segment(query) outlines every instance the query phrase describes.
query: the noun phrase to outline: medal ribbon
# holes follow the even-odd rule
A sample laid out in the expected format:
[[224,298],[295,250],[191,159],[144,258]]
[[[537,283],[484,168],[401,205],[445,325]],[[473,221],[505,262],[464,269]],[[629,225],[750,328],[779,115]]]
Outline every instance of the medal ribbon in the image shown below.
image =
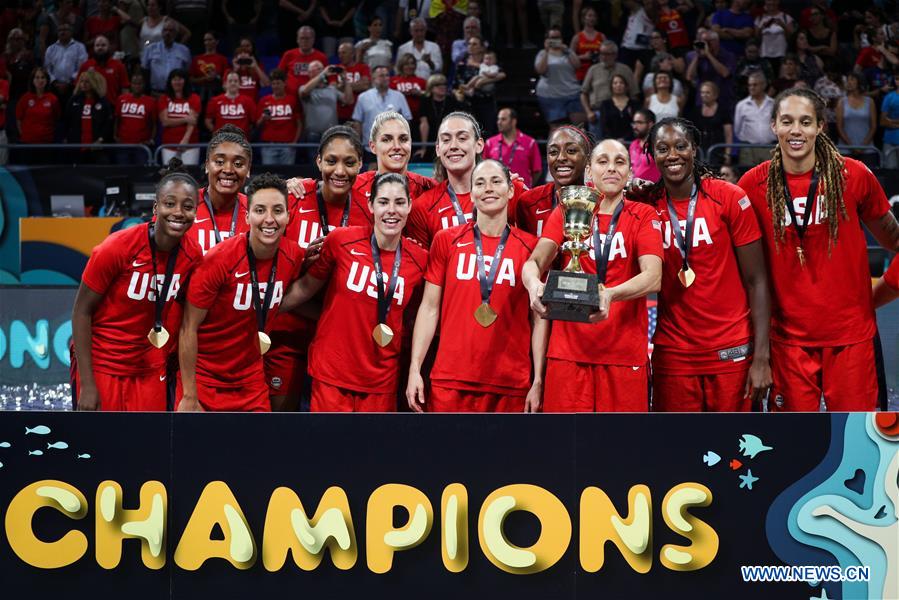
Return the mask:
[[695,213],[698,197],[698,190],[695,184],[692,188],[690,200],[688,205],[685,237],[682,233],[679,224],[679,220],[673,203],[666,189],[666,195],[667,205],[671,226],[677,247],[682,257],[683,262],[681,271],[687,271],[689,267],[688,257],[689,251],[692,245],[692,241],[695,217]]
[[375,272],[377,286],[378,320],[378,324],[386,324],[386,322],[397,285],[397,281],[399,273],[402,256],[402,240],[399,241],[395,252],[393,266],[391,276],[388,285],[389,289],[385,291],[380,251],[375,234],[372,233],[370,241],[372,256]]
[[507,224],[504,229],[494,254],[489,274],[486,273],[486,268],[481,233],[477,224],[473,225],[474,244],[476,251],[476,255],[481,298],[483,304],[489,305],[490,298],[500,265],[500,261],[507,241],[511,231],[511,227]]
[[511,146],[511,151],[509,161],[507,164],[503,159],[503,148],[504,144],[501,138],[498,145],[498,155],[499,162],[500,162],[510,168],[513,161],[518,148],[518,142],[517,138],[513,142]]
[[[208,187],[204,192],[203,199],[209,213],[213,225],[216,242],[219,243],[222,241],[221,235],[216,221],[214,208],[209,196]],[[239,198],[236,198],[231,220],[229,232],[229,237],[233,237],[236,229],[236,225],[239,212],[240,203]]]
[[817,170],[813,170],[806,199],[805,215],[801,223],[797,216],[793,203],[793,199],[790,192],[786,173],[782,172],[784,182],[785,198],[786,207],[789,213],[801,246],[808,226],[812,220],[817,201],[818,175]]
[[248,232],[247,237],[246,249],[251,281],[253,304],[257,320],[257,331],[263,332],[265,326],[270,305],[272,299],[278,256],[277,250],[272,260],[271,270],[268,279],[264,300],[260,298],[260,293],[256,261],[256,258],[252,250]]
[[452,187],[448,185],[447,190],[448,194],[450,197],[452,204],[460,225],[465,224],[467,220],[456,195]]
[[[156,292],[154,329],[157,333],[161,331],[163,327],[163,311],[171,283],[173,279],[175,266],[180,246],[180,242],[169,254],[166,264],[166,269],[161,291],[157,288]],[[148,227],[148,240],[151,253],[154,279],[153,280],[155,287],[158,278],[155,233],[155,226],[151,222]]]
[[605,284],[607,275],[608,264],[613,240],[619,219],[624,207],[624,200],[622,199],[615,208],[612,215],[609,229],[605,236],[605,243],[601,242],[601,233],[599,229],[599,214],[595,214],[593,225],[594,254],[598,283]]
[[[328,225],[326,204],[320,189],[317,192],[317,199],[320,222],[322,229],[322,234],[326,235],[330,233],[331,229]],[[345,207],[341,218],[340,227],[346,227],[348,222],[351,203],[351,194],[348,193]]]

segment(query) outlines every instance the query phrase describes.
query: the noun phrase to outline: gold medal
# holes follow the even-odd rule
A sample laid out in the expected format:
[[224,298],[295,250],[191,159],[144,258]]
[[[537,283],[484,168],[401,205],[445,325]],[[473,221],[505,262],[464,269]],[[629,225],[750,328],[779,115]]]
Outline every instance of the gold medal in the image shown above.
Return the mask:
[[475,320],[483,327],[489,327],[497,320],[497,312],[487,303],[481,303],[474,313]]
[[801,245],[796,246],[796,250],[800,267],[805,268],[806,262],[804,251]]
[[685,288],[689,288],[694,282],[696,277],[694,271],[689,267],[685,270],[680,270],[678,273],[678,278],[682,284]]
[[394,336],[392,329],[386,323],[380,323],[373,329],[372,336],[375,342],[381,347],[385,347],[390,344]]
[[270,349],[272,343],[269,335],[262,331],[257,331],[258,335],[260,351],[260,354],[263,355]]
[[160,349],[165,346],[170,338],[169,332],[163,327],[157,332],[154,326],[149,332],[147,337],[150,343],[155,347]]

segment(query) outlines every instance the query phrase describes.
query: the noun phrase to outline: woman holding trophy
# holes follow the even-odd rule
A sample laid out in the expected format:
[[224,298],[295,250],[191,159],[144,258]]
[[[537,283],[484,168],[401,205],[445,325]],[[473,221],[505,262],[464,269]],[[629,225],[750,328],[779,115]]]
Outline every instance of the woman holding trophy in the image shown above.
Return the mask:
[[[597,287],[585,292],[598,294],[598,309],[590,313],[585,322],[556,321],[550,334],[546,375],[545,412],[578,412],[609,411],[644,412],[648,410],[648,361],[647,356],[648,322],[645,295],[659,290],[662,273],[662,254],[661,224],[655,209],[623,198],[623,193],[631,173],[628,149],[617,140],[603,140],[591,151],[586,178],[594,183],[596,190],[582,186],[570,186],[562,189],[560,205],[555,208],[543,230],[542,236],[522,272],[522,279],[530,295],[531,306],[540,316],[550,316],[550,311],[543,301],[544,287],[541,278],[562,248],[572,252],[563,259],[565,266],[578,261]],[[585,216],[574,219],[579,212]]]
[[430,412],[536,412],[540,409],[548,324],[530,311],[528,294],[521,282],[521,271],[538,239],[508,223],[507,209],[514,190],[509,169],[497,160],[485,160],[473,169],[471,193],[476,210],[476,221],[437,232],[431,246],[423,298],[417,314],[412,343],[412,355],[406,395],[411,410],[422,413],[426,400],[421,367],[440,321],[441,332],[427,403]]

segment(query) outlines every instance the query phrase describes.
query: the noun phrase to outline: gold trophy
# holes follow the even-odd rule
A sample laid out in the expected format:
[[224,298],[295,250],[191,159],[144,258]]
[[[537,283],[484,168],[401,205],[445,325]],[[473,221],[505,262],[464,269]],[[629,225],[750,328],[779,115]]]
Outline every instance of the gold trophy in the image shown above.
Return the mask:
[[590,250],[586,241],[592,234],[593,215],[596,205],[600,200],[600,193],[593,188],[585,186],[567,186],[561,189],[560,200],[563,216],[563,230],[566,240],[561,247],[561,251],[571,254],[571,259],[563,271],[553,270],[548,273],[543,295],[542,302],[547,306],[549,319],[582,322],[587,322],[590,314],[599,310],[599,295],[597,274],[585,274],[580,265],[579,255]]

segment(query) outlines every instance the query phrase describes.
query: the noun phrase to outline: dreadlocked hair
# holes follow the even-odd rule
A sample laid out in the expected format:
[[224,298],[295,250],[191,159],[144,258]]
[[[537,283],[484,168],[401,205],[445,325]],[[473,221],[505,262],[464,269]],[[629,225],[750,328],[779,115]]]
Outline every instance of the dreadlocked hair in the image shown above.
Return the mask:
[[[678,128],[682,130],[695,150],[700,148],[702,134],[691,120],[679,117],[666,117],[655,123],[651,129],[643,150],[644,154],[652,155],[657,138],[662,128],[667,127]],[[702,180],[708,178],[720,179],[719,174],[697,156],[693,160],[692,176],[698,192],[704,192],[702,188]],[[663,177],[650,188],[649,194],[650,200],[655,201],[663,196],[665,192],[665,183]]]
[[[819,176],[818,197],[823,196],[823,205],[821,209],[822,220],[827,222],[829,231],[828,254],[837,240],[838,234],[839,218],[831,218],[838,214],[848,220],[848,215],[842,195],[844,180],[843,170],[844,160],[834,143],[822,130],[815,138],[815,171]],[[766,197],[768,206],[772,216],[775,242],[777,247],[785,240],[785,231],[786,189],[787,183],[783,166],[783,152],[779,144],[774,147],[769,166]],[[825,101],[815,91],[805,88],[792,88],[782,92],[775,98],[772,122],[776,121],[782,101],[791,96],[796,96],[807,99],[814,107],[817,123],[824,122]],[[807,208],[812,204],[807,199]]]

